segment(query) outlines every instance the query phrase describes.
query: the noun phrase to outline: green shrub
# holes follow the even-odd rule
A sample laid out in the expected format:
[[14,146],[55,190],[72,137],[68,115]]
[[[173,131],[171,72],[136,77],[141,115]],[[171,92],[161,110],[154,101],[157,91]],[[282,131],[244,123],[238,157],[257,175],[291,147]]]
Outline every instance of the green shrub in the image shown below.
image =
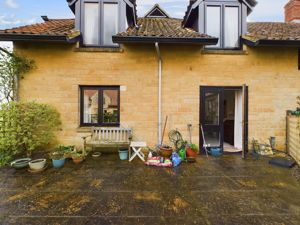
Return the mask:
[[51,143],[55,138],[55,132],[59,129],[60,123],[61,125],[59,114],[54,108],[45,104],[41,104],[33,102],[26,103],[18,102],[11,102],[6,104],[2,104],[0,107],[0,166],[4,165],[9,161],[17,154],[21,153],[25,153],[29,156],[37,149],[44,147]]

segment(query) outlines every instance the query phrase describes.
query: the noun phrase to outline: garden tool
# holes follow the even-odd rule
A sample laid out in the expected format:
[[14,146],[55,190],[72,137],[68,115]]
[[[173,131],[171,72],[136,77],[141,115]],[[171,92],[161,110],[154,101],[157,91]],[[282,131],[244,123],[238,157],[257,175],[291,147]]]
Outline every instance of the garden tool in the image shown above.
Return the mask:
[[168,119],[168,116],[166,116],[166,118],[165,122],[162,136],[161,141],[161,143],[159,144],[163,145],[164,136],[167,123]]
[[192,124],[188,124],[187,127],[188,127],[189,137],[189,144],[192,144]]
[[206,152],[206,155],[208,159],[208,152],[207,147],[208,145],[206,143],[205,137],[203,129],[203,127],[201,124],[201,131],[203,139],[203,146]]

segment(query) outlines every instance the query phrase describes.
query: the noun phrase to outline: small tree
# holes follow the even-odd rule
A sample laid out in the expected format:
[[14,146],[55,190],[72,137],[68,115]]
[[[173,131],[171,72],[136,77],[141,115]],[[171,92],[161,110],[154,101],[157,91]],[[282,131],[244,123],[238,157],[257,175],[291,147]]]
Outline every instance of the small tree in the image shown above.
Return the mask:
[[13,156],[19,153],[26,152],[29,157],[32,153],[32,152],[40,148],[45,147],[53,142],[55,138],[55,132],[58,130],[61,123],[59,113],[52,107],[45,104],[39,104],[34,102],[24,103],[11,101],[13,102],[2,104],[0,107],[0,166],[5,164],[11,160]]
[[2,48],[0,46],[0,102],[9,102],[15,100],[17,100],[18,96],[17,97],[18,85],[18,80],[25,74],[31,70],[34,66],[34,61],[32,60],[27,59],[15,53],[10,52],[8,49]]

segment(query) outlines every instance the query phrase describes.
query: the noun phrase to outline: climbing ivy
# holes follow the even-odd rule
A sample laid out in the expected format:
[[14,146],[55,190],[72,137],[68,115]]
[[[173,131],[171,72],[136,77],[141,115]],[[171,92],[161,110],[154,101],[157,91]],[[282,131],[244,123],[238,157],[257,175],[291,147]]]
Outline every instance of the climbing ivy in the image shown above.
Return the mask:
[[5,48],[0,47],[0,102],[11,102],[9,101],[17,100],[18,96],[17,97],[18,85],[18,80],[24,76],[27,72],[34,68],[34,61],[21,56]]

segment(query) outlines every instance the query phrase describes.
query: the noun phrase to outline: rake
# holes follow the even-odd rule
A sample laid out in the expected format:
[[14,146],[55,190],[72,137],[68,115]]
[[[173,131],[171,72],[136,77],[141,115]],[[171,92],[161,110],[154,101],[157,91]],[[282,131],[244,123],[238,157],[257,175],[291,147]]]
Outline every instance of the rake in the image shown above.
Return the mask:
[[207,147],[208,145],[206,143],[205,137],[203,129],[203,127],[201,124],[201,130],[203,141],[203,146],[205,150],[207,158],[208,158],[208,152]]

